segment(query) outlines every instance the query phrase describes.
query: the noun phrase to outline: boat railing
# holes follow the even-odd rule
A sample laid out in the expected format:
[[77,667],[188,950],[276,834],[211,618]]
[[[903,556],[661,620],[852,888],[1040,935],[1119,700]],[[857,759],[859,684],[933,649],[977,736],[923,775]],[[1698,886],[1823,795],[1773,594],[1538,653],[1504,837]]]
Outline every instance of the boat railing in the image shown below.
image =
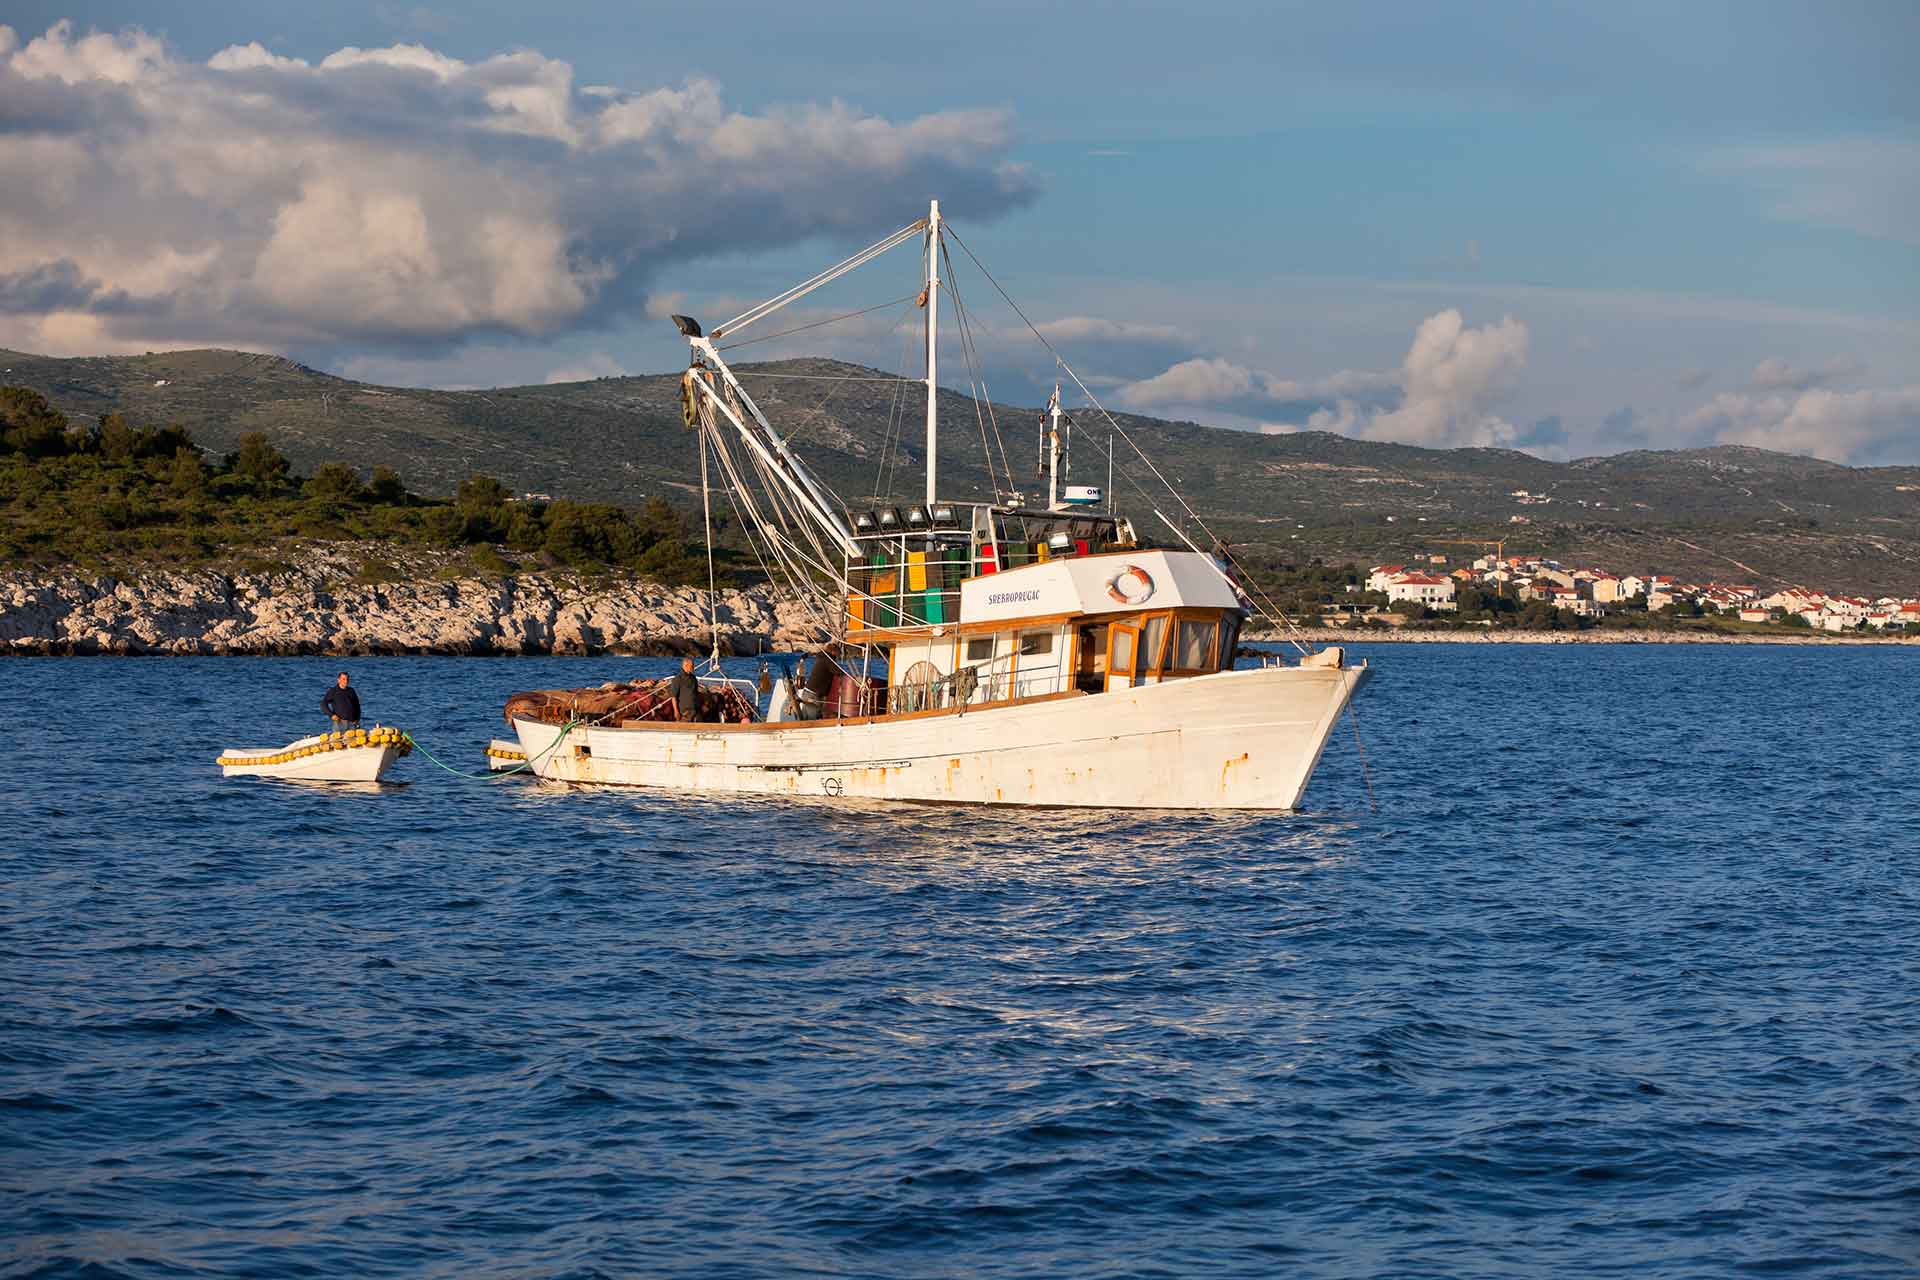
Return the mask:
[[950,674],[931,681],[915,681],[872,690],[867,701],[872,708],[861,714],[898,714],[1004,702],[1058,693],[1074,688],[1072,672],[1051,668],[1029,674],[988,664],[980,666],[964,666]]

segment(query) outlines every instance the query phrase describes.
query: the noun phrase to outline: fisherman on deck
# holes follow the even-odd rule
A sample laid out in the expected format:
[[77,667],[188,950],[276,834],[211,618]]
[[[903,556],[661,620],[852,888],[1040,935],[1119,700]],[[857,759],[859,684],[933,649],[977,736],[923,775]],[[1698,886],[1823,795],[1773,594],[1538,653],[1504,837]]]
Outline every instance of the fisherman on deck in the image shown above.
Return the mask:
[[338,674],[336,684],[327,689],[321,700],[322,710],[328,715],[332,730],[340,730],[344,728],[357,728],[361,717],[361,708],[357,693],[350,685],[347,673],[343,671]]
[[683,658],[680,671],[670,680],[668,690],[676,706],[677,719],[682,722],[691,722],[698,719],[699,701],[699,685],[695,673],[695,663],[691,657]]

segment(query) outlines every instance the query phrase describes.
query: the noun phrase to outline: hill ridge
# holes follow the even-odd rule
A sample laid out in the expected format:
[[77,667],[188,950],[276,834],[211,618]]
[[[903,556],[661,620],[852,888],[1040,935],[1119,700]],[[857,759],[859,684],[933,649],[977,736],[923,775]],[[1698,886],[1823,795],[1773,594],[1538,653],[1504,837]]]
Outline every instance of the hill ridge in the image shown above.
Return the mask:
[[[1429,535],[1503,530],[1540,544],[1607,546],[1682,528],[1743,541],[1725,553],[1791,578],[1817,578],[1854,558],[1882,559],[1891,575],[1920,583],[1920,467],[1861,468],[1743,446],[1637,451],[1557,462],[1509,449],[1435,449],[1313,431],[1267,435],[1116,411],[1113,416],[1222,535],[1277,556],[1403,554]],[[134,356],[50,357],[0,350],[0,383],[29,386],[82,420],[116,410],[141,423],[178,422],[210,450],[228,451],[245,431],[265,431],[303,472],[326,460],[393,467],[420,493],[450,493],[471,472],[495,474],[516,491],[634,504],[654,495],[684,500],[697,489],[697,458],[679,417],[679,371],[455,391],[368,384],[265,353],[205,348]],[[831,488],[852,504],[880,492],[905,498],[917,491],[924,443],[914,410],[896,403],[897,384],[847,379],[901,379],[891,371],[817,356],[737,365],[757,401]],[[983,456],[972,399],[943,387],[941,468],[946,496],[960,498],[1008,487],[997,448]],[[992,403],[1016,486],[1032,491],[1036,407]],[[1105,483],[1108,430],[1096,410],[1077,410],[1075,481]],[[1159,487],[1121,443],[1115,481],[1119,505]],[[1779,544],[1778,555],[1754,546],[1755,539]]]

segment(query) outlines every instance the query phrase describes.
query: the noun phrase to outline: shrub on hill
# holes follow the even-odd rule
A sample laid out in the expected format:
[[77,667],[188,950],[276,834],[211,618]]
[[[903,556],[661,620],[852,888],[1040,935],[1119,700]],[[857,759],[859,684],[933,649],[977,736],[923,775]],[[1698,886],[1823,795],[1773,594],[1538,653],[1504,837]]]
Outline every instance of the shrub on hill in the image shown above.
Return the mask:
[[263,432],[241,436],[236,450],[211,465],[182,428],[141,428],[112,413],[95,426],[77,427],[35,391],[0,386],[0,562],[68,563],[114,559],[203,560],[292,535],[328,540],[387,539],[403,543],[475,548],[468,561],[482,572],[505,572],[510,566],[489,544],[500,543],[582,569],[624,568],[674,585],[706,581],[705,565],[684,515],[656,498],[636,512],[606,504],[520,502],[493,476],[470,475],[450,502],[416,498],[392,469],[378,466],[367,481],[345,462],[322,462],[308,477],[295,476],[288,460]]

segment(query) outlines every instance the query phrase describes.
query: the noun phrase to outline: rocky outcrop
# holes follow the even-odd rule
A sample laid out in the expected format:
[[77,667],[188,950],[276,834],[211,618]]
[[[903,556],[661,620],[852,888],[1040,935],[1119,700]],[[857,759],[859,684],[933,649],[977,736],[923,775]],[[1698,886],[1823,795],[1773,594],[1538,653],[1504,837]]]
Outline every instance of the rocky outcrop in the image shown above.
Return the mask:
[[[248,571],[205,569],[94,577],[18,573],[0,574],[0,652],[19,654],[241,655],[342,654],[705,654],[711,642],[707,592],[624,578],[593,579],[559,571],[478,576],[459,557],[405,557],[397,581],[367,582],[368,551],[337,546],[302,549],[291,563]],[[826,638],[799,601],[765,589],[722,590],[714,603],[724,650],[739,654],[810,647]],[[396,570],[390,559],[377,560],[384,572]]]

